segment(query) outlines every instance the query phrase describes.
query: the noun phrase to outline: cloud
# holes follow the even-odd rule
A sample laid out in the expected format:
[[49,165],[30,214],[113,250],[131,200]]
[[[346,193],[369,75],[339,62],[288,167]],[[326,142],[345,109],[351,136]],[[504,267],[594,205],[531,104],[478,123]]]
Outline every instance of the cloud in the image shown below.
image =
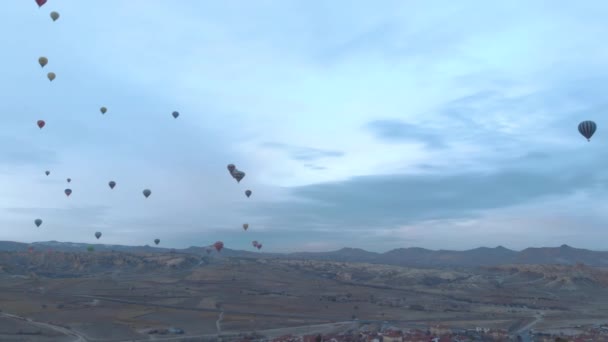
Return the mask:
[[266,142],[262,144],[261,143],[261,147],[271,149],[280,150],[284,151],[288,153],[292,159],[300,161],[313,161],[326,158],[336,158],[344,156],[344,152],[333,150],[328,150],[308,147],[296,146],[275,142]]
[[[564,238],[591,246],[605,239],[600,228],[606,180],[603,153],[608,147],[601,120],[608,108],[605,96],[607,50],[599,43],[608,32],[604,24],[608,6],[601,2],[547,8],[547,4],[518,1],[491,6],[474,0],[440,6],[389,1],[378,7],[367,2],[339,0],[326,3],[301,1],[241,4],[198,2],[171,4],[130,1],[113,3],[67,0],[57,8],[63,17],[54,24],[30,3],[18,2],[6,8],[2,28],[19,33],[5,37],[0,65],[2,101],[0,163],[2,167],[0,208],[34,208],[28,212],[4,212],[2,240],[52,239],[90,241],[95,230],[103,228],[105,242],[140,244],[157,236],[167,245],[180,246],[224,240],[229,248],[249,248],[252,239],[263,241],[265,250],[353,246],[380,250],[416,243],[432,246],[457,245],[497,243],[495,236],[508,241],[510,230],[522,238],[527,230],[537,243],[552,243],[552,224]],[[598,132],[589,144],[578,133],[575,126],[585,118],[598,121]],[[225,170],[230,162],[248,173],[242,183],[236,183]],[[566,235],[569,226],[580,227],[591,221],[585,239]],[[68,199],[63,193],[67,176],[72,178],[73,195]],[[42,215],[47,229],[33,229],[32,219]],[[35,62],[42,53],[50,60],[43,70]],[[47,70],[58,73],[53,83],[44,78]],[[48,121],[43,131],[34,126],[39,118]],[[150,187],[153,196],[144,200],[141,189]],[[239,225],[248,221],[252,228],[244,235]],[[106,185],[110,179],[119,183],[112,192]],[[243,193],[247,187],[255,192],[248,200]],[[559,207],[560,223],[550,219]],[[100,105],[109,108],[106,116],[99,113]],[[182,114],[176,120],[170,116],[174,109]]]
[[439,134],[430,132],[423,127],[414,125],[397,120],[391,119],[386,119],[382,120],[375,120],[368,123],[365,127],[369,130],[378,138],[390,142],[412,142],[421,141],[426,144],[429,148],[441,148],[445,147],[445,143]]

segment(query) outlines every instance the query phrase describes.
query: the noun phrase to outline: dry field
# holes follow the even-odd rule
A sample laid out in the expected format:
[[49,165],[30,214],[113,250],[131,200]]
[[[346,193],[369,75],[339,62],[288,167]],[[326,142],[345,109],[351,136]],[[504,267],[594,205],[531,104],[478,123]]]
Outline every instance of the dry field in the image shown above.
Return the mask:
[[503,328],[514,331],[531,322],[538,328],[549,329],[587,322],[608,323],[608,291],[603,282],[604,271],[590,268],[549,268],[524,266],[469,270],[414,269],[392,266],[319,261],[232,259],[224,259],[182,269],[161,269],[134,272],[115,268],[110,272],[86,272],[66,278],[56,278],[24,272],[22,276],[12,273],[0,273],[0,308],[3,314],[30,318],[32,322],[2,316],[0,320],[0,341],[105,341],[150,340],[149,329],[182,328],[185,334],[155,334],[154,340],[173,339],[183,336],[205,336],[213,341],[218,332],[216,322],[223,311],[223,317],[220,326],[222,334],[248,333],[255,331],[268,335],[283,334],[291,331],[280,328],[311,326],[293,331],[299,333],[351,328],[356,317],[359,324],[369,321],[388,321],[392,324],[405,327],[421,324],[439,324],[465,328],[477,326]]

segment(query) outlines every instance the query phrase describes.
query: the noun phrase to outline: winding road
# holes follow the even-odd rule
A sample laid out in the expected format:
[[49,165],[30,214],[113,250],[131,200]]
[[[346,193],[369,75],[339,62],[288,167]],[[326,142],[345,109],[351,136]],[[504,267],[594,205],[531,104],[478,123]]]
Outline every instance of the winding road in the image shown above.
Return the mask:
[[7,313],[3,312],[0,312],[0,317],[22,321],[30,325],[35,326],[39,328],[44,328],[52,330],[74,338],[72,341],[75,342],[88,342],[88,339],[83,335],[60,326],[55,325],[48,323],[38,322],[31,319],[12,314]]

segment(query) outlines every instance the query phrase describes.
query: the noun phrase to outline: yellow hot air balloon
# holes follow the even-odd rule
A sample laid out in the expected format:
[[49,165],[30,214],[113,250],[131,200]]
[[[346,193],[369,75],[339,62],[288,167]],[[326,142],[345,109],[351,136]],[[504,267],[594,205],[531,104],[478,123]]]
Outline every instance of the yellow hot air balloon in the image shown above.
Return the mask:
[[47,74],[47,78],[51,81],[52,81],[56,78],[56,74],[52,72],[50,72]]
[[48,59],[45,57],[43,56],[39,58],[38,61],[41,67],[43,67],[47,65],[48,63]]
[[56,21],[60,16],[58,12],[54,11],[50,13],[50,17],[51,17],[53,21]]

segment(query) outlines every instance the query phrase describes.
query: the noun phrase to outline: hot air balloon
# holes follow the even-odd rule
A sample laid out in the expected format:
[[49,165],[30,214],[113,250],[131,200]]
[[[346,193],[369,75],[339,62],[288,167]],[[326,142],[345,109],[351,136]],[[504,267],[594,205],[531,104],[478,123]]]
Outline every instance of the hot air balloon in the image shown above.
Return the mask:
[[35,1],[39,7],[41,7],[48,1],[46,0],[35,0]]
[[256,241],[255,239],[253,242],[252,240],[252,245],[255,247],[257,247],[258,243],[257,239]]
[[71,178],[67,178],[66,180],[69,184],[71,182]]
[[51,19],[54,21],[56,21],[60,16],[58,12],[54,11],[53,10],[50,14]]
[[154,242],[157,246],[158,245],[160,241],[159,239],[155,239]]
[[585,137],[590,142],[590,138],[594,135],[595,132],[597,127],[595,122],[591,121],[587,120],[589,121],[583,121],[578,125],[578,129],[579,133]]
[[106,113],[107,112],[107,108],[102,106],[101,108],[100,106],[100,111],[102,114],[102,115]]
[[36,219],[34,222],[37,227],[41,227],[39,226],[41,225],[43,221],[40,219]]
[[45,174],[48,176],[50,173],[51,172],[47,170],[46,172],[45,170]]
[[111,189],[112,189],[116,186],[116,182],[112,181],[111,180],[108,184]]
[[43,120],[39,120],[37,121],[37,125],[41,130],[45,125],[45,121]]
[[214,243],[213,246],[218,252],[222,252],[220,251],[222,250],[224,246],[223,242],[219,241],[218,241]]
[[256,246],[259,251],[262,247],[262,244],[259,244]]
[[95,235],[95,236],[98,240],[101,236],[103,234],[100,232],[96,232]]
[[248,198],[251,196],[252,192],[251,190],[246,190],[245,193]]
[[42,56],[43,57],[39,57],[38,61],[40,65],[42,68],[48,64],[48,59],[46,57]]
[[151,195],[151,191],[149,189],[145,189],[144,191],[143,189],[143,195],[147,198]]
[[72,190],[68,188],[69,189],[65,189],[64,192],[66,195],[67,196],[69,197],[71,195],[72,191]]
[[240,184],[240,181],[245,177],[246,173],[238,170],[236,170],[233,172],[233,176]]
[[236,166],[233,164],[228,164],[227,167],[228,170],[231,175],[232,175],[232,173],[236,170]]
[[51,81],[52,81],[56,78],[56,74],[54,72],[50,72],[47,74],[47,78]]
[[245,222],[242,226],[245,231],[248,229],[249,225],[246,223]]
[[178,118],[179,114],[179,112],[175,111],[174,112],[173,110],[172,115],[174,118]]

